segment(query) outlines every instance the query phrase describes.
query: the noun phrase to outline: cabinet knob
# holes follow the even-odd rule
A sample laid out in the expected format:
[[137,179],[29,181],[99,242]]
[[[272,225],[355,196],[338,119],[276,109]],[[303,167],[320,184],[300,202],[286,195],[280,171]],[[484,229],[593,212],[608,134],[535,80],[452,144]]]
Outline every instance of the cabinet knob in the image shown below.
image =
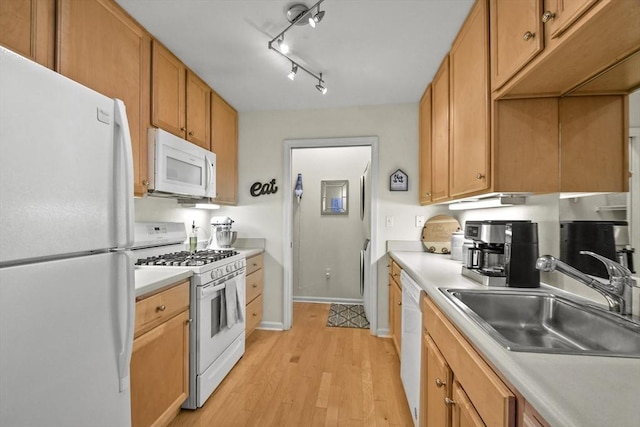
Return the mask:
[[542,22],[545,23],[546,23],[552,20],[556,17],[556,14],[550,11],[545,11],[542,16]]
[[477,180],[481,180],[485,178],[485,175],[479,172],[478,174],[477,172],[476,178]]
[[186,128],[185,127],[181,127],[180,130],[180,131],[185,132],[186,130]]
[[255,313],[252,313],[252,316],[255,317],[257,316],[257,313],[253,312]]
[[193,131],[189,131],[188,134],[189,136],[193,136],[194,134],[194,132]]
[[431,192],[427,192],[426,194],[425,192],[425,196],[430,197],[431,196]]
[[524,33],[523,38],[524,41],[529,41],[529,40],[534,38],[534,33],[528,31]]
[[451,406],[455,405],[456,403],[455,401],[447,397],[444,400],[445,404]]
[[165,311],[166,307],[165,305],[161,305],[156,307],[156,312],[161,312]]
[[438,377],[435,381],[436,386],[439,388],[443,387],[443,386],[447,384],[440,379]]
[[396,303],[400,306],[403,304],[400,302]]
[[255,282],[252,286],[253,288],[257,288],[257,284]]

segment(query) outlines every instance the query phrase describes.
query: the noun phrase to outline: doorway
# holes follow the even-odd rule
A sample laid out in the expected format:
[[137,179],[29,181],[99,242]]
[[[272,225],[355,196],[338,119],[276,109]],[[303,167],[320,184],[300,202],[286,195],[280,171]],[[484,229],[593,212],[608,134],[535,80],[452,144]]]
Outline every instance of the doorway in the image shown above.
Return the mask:
[[[293,299],[309,301],[357,303],[362,300],[373,334],[377,329],[377,270],[371,260],[376,244],[376,229],[370,225],[376,224],[378,144],[378,137],[353,137],[343,138],[284,140],[284,195],[284,248],[283,325],[285,330],[292,328]],[[332,249],[330,241],[314,247],[314,240],[320,239],[319,228],[327,235],[333,235],[338,239],[346,238],[352,241],[337,242]],[[366,193],[368,197],[366,215],[361,207],[362,184],[368,164]],[[294,193],[299,172],[301,173],[303,192],[299,202]],[[361,251],[369,239],[368,252]],[[351,161],[352,168],[345,167]]]

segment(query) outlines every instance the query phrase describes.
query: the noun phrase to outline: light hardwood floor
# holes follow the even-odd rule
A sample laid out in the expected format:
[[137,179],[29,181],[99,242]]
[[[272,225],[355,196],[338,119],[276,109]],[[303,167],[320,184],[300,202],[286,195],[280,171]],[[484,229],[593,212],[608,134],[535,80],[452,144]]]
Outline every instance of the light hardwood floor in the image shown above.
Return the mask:
[[326,327],[329,304],[294,303],[293,329],[283,332],[257,330],[247,339],[245,355],[208,400],[203,407],[195,411],[182,410],[169,427],[296,426],[413,426],[400,378],[400,365],[391,340],[372,336],[367,329]]

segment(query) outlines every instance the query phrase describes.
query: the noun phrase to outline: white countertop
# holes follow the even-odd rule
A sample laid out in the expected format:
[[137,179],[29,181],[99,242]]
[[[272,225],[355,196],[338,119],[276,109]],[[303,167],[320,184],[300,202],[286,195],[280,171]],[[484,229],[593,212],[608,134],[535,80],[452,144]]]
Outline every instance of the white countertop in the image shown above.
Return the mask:
[[187,279],[192,276],[192,272],[182,268],[173,268],[169,267],[161,268],[144,268],[136,267],[135,272],[135,294],[136,298],[162,289],[163,288],[183,280]]
[[482,286],[460,274],[462,264],[442,255],[419,252],[390,251],[390,255],[421,287],[467,338],[482,354],[546,421],[553,426],[564,427],[636,427],[640,426],[640,359],[628,358],[514,352],[505,349],[455,307],[438,289],[442,287],[483,288]]

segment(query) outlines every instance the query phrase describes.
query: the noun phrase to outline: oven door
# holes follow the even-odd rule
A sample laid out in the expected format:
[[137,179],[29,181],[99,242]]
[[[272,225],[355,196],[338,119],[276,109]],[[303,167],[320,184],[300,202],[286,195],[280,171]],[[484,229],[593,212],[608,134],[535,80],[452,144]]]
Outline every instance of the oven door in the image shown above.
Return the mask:
[[[245,330],[245,271],[232,277],[197,288],[198,295],[197,350],[197,362],[198,374],[202,374]],[[230,327],[226,314],[226,293],[228,288],[235,287],[237,298],[238,320]]]

